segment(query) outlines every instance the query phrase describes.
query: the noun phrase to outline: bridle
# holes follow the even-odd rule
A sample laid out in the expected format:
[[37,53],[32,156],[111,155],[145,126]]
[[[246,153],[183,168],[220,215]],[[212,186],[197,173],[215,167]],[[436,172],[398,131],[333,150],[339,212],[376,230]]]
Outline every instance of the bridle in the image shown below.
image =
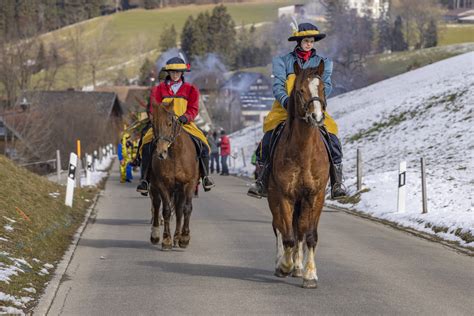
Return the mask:
[[[303,116],[298,116],[298,118],[312,125],[317,125],[317,123],[313,117],[308,113],[310,105],[314,102],[317,101],[322,105],[323,117],[323,121],[325,117],[324,111],[325,113],[327,105],[326,100],[317,96],[315,96],[308,100],[303,103],[303,108],[305,115]],[[297,95],[300,100],[303,100],[303,96],[301,92],[295,91]],[[317,76],[313,77],[319,79],[322,83],[322,79],[319,75],[315,75]]]
[[172,119],[172,131],[171,135],[167,136],[159,135],[159,131],[157,131],[157,135],[158,134],[155,138],[155,142],[162,140],[168,142],[168,148],[175,142],[180,133],[182,129],[181,124],[178,120],[176,115],[175,114],[170,112],[165,109],[162,109],[167,113],[168,119]]

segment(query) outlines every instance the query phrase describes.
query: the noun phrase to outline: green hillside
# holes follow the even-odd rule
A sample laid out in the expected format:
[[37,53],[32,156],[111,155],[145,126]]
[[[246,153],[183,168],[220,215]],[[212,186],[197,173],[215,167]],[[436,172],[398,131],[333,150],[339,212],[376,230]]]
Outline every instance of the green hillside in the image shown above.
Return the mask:
[[[16,165],[10,160],[0,154],[0,177],[2,181],[0,185],[0,265],[2,272],[18,267],[17,273],[8,275],[8,282],[2,281],[0,293],[10,295],[17,301],[24,297],[28,297],[23,306],[14,305],[11,300],[0,300],[0,306],[21,308],[25,313],[29,312],[42,292],[46,283],[51,277],[53,270],[45,273],[43,269],[51,269],[58,263],[69,246],[72,238],[83,219],[87,209],[92,203],[99,189],[76,189],[72,209],[64,205],[65,193],[65,188]],[[25,292],[24,288],[35,288],[33,292]]]
[[[161,32],[166,26],[174,24],[179,33],[189,15],[197,16],[200,12],[211,11],[215,5],[189,5],[183,6],[152,10],[137,9],[97,18],[82,22],[44,35],[42,39],[46,45],[54,43],[60,47],[60,54],[70,59],[74,51],[72,43],[72,39],[80,43],[79,47],[84,55],[100,61],[97,81],[114,79],[117,75],[119,68],[123,70],[128,77],[135,76],[145,57],[155,58],[158,56],[159,40]],[[246,24],[252,24],[267,21],[274,21],[277,17],[277,11],[279,7],[292,4],[298,2],[289,0],[235,3],[226,4],[227,9],[237,25]],[[66,88],[72,81],[73,72],[71,66],[61,68],[58,74],[59,81],[54,88]],[[92,80],[90,68],[85,62],[81,70],[82,74],[81,85],[90,84]]]

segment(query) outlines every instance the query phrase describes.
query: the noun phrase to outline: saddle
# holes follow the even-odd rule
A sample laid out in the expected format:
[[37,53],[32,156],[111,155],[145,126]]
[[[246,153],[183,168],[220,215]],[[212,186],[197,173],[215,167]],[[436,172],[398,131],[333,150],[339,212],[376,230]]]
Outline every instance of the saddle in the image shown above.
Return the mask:
[[[271,136],[269,158],[268,156],[267,165],[263,166],[263,170],[262,181],[266,189],[267,188],[268,182],[268,178],[270,174],[273,170],[272,165],[274,153],[276,149],[278,143],[281,137],[282,132],[286,123],[287,122],[283,122],[277,126],[273,131]],[[330,173],[332,174],[334,169],[334,165],[331,153],[329,139],[329,134],[324,126],[319,128],[321,133],[323,142],[325,146],[329,158],[330,166]]]

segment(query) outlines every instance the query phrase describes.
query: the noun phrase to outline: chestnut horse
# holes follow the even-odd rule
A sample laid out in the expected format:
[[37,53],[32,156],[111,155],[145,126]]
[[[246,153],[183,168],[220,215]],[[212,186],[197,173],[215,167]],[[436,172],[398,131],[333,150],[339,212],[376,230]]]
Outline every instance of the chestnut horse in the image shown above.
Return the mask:
[[295,277],[303,277],[303,288],[317,288],[317,274],[315,260],[315,254],[318,237],[317,229],[325,197],[325,190],[329,177],[329,158],[320,130],[324,122],[324,113],[326,106],[326,101],[324,93],[324,84],[321,78],[325,66],[322,61],[318,68],[301,69],[296,62],[294,66],[296,78],[294,87],[290,96],[288,106],[288,117],[272,159],[272,171],[268,181],[268,201],[273,217],[273,227],[277,240],[276,270],[275,275],[285,277],[291,274]]
[[[162,248],[167,249],[178,246],[185,249],[190,241],[190,218],[192,211],[192,199],[199,180],[199,168],[196,149],[191,137],[184,131],[173,110],[173,102],[169,103],[153,104],[153,127],[155,147],[152,156],[152,164],[150,180],[150,197],[152,201],[152,209],[153,217],[150,241],[154,244],[160,243],[160,231],[159,227],[160,219],[159,213],[161,204],[163,204],[163,214],[164,226]],[[173,239],[171,238],[170,221],[173,211],[176,216],[176,227]]]

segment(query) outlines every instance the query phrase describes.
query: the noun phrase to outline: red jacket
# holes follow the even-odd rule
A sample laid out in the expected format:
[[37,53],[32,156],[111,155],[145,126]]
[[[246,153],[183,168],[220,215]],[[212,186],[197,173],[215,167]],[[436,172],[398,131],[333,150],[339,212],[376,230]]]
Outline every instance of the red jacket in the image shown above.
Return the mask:
[[220,140],[221,156],[229,156],[231,152],[230,140],[229,139],[227,135],[223,135]]
[[[152,88],[150,99],[150,106],[154,103],[152,102],[161,103],[163,99],[168,98],[184,98],[187,102],[187,109],[184,115],[188,118],[188,122],[192,122],[198,114],[199,110],[199,92],[197,88],[193,85],[189,83],[184,82],[179,89],[175,95],[170,87],[169,82],[165,81],[156,86]],[[153,110],[150,108],[150,112]]]

